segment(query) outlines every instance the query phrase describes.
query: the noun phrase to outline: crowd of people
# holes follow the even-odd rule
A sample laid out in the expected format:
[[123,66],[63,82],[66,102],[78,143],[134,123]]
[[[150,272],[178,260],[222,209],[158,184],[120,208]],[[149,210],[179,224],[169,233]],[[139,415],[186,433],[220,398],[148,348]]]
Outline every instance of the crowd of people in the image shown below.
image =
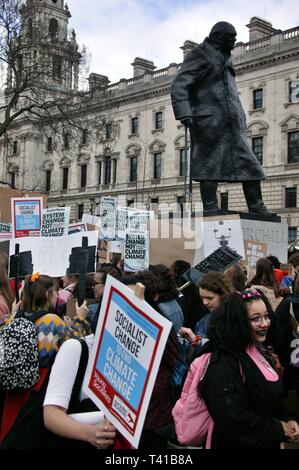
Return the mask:
[[[291,363],[292,344],[297,332],[294,326],[299,320],[299,253],[291,256],[288,264],[282,266],[274,256],[258,260],[255,273],[250,279],[244,266],[238,262],[224,273],[210,272],[203,276],[197,285],[190,285],[180,291],[184,281],[182,274],[191,267],[186,261],[178,260],[169,267],[162,265],[150,266],[148,270],[132,274],[123,272],[120,262],[99,264],[95,272],[86,278],[87,301],[80,306],[77,301],[75,316],[67,316],[67,302],[78,295],[78,275],[69,275],[56,280],[45,274],[35,273],[26,277],[20,286],[20,301],[16,302],[12,284],[8,277],[6,255],[0,252],[0,330],[20,318],[28,319],[35,325],[37,333],[40,375],[38,382],[28,390],[0,390],[1,448],[57,448],[88,447],[92,449],[117,449],[130,448],[129,444],[115,428],[102,417],[97,424],[77,422],[70,414],[100,411],[84,393],[82,387],[92,348],[106,282],[109,274],[129,286],[139,283],[145,285],[144,298],[156,311],[171,321],[173,326],[167,341],[145,419],[139,449],[162,449],[178,445],[172,410],[183,389],[189,366],[194,360],[207,352],[212,353],[207,368],[198,388],[214,424],[211,449],[276,449],[284,442],[299,442],[298,408],[291,411],[284,405],[290,391],[296,391],[299,404],[299,364]],[[181,377],[177,382],[178,369]]]

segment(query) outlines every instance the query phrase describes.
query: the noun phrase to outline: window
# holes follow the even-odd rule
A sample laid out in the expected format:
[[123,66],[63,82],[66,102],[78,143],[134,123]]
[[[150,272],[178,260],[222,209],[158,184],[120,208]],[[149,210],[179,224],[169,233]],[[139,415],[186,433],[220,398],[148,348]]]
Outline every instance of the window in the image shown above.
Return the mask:
[[117,166],[117,160],[115,159],[113,159],[113,168],[112,183],[115,184],[116,182]]
[[50,152],[53,150],[53,141],[52,137],[48,137],[47,140],[47,151]]
[[293,227],[288,227],[288,241],[289,243],[293,242],[297,240],[297,227],[295,226]]
[[18,151],[18,143],[15,139],[15,141],[13,141],[13,155],[17,155]]
[[102,162],[98,162],[98,185],[100,185],[102,181]]
[[83,145],[87,144],[88,138],[88,129],[83,129],[82,132],[82,145]]
[[69,135],[70,134],[66,133],[63,135],[63,139],[64,149],[69,149]]
[[112,137],[112,125],[113,124],[109,123],[107,124],[106,125],[106,139],[111,139]]
[[130,182],[134,182],[137,181],[137,156],[134,156],[130,158]]
[[162,129],[163,125],[163,114],[162,112],[158,112],[156,113],[155,114],[155,129]]
[[81,165],[81,182],[80,186],[81,188],[85,188],[86,187],[87,179],[87,165],[85,164],[83,165]]
[[14,188],[15,188],[16,177],[16,173],[15,172],[11,172],[10,177],[11,175],[11,187]]
[[46,173],[46,192],[50,192],[51,186],[51,170],[47,170]]
[[78,204],[78,219],[80,222],[84,213],[84,204]]
[[54,18],[52,18],[49,23],[49,34],[52,40],[56,39],[58,35],[58,21]]
[[151,198],[150,207],[151,210],[154,211],[155,215],[159,217],[159,213],[158,209],[159,205],[159,198]]
[[294,80],[290,82],[289,83],[289,102],[292,103],[298,103],[299,101],[299,80]]
[[252,150],[261,165],[263,164],[263,137],[254,137],[256,138],[252,138]]
[[293,132],[289,132],[288,135],[288,164],[297,163],[299,162],[299,131],[295,131]]
[[180,149],[180,171],[179,175],[182,176],[186,176],[187,174],[188,156],[188,148],[187,151],[184,147],[184,149]]
[[288,208],[296,208],[297,206],[297,189],[296,187],[293,187],[289,188],[285,188],[285,207]]
[[62,189],[65,190],[68,188],[68,178],[69,168],[67,167],[65,168],[63,168],[63,180]]
[[127,207],[131,207],[134,206],[134,199],[130,199],[132,200],[127,200]]
[[131,131],[132,135],[134,135],[138,134],[139,128],[139,121],[138,117],[134,117],[133,119],[132,117],[131,124]]
[[257,89],[253,91],[253,109],[259,109],[263,108],[263,89]]
[[154,154],[154,179],[160,179],[161,177],[161,169],[162,153],[159,152]]
[[111,180],[111,157],[109,156],[108,155],[105,159],[105,167],[104,184],[106,185],[110,184]]
[[220,208],[223,210],[228,210],[228,192],[224,192],[226,193],[221,193],[220,196]]
[[59,56],[53,56],[52,69],[52,78],[58,80],[60,80],[62,75],[62,58]]

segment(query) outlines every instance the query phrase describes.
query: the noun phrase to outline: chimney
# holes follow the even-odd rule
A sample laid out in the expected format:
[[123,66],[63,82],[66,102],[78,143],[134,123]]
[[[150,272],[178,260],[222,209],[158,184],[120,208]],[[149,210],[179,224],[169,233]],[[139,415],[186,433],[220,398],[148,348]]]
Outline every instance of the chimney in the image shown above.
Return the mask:
[[198,46],[198,43],[192,42],[194,41],[186,40],[181,48],[183,51],[183,56],[184,60],[185,58],[192,50],[194,48]]
[[251,17],[250,22],[247,26],[249,30],[249,42],[252,41],[257,40],[273,34],[278,31],[272,27],[272,23],[269,22],[261,18],[257,17]]
[[156,68],[156,67],[153,62],[142,58],[137,57],[131,65],[133,66],[134,72],[134,78],[140,76],[144,75],[146,73],[152,73]]
[[100,75],[95,73],[91,73],[89,76],[88,80],[89,84],[89,91],[92,93],[106,89],[110,81],[107,76]]

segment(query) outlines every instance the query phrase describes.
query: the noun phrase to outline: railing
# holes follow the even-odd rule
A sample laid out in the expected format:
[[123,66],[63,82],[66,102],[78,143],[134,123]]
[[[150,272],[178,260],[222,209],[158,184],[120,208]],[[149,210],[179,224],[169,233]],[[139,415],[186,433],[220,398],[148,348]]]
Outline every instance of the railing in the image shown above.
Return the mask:
[[244,52],[246,53],[250,53],[264,49],[270,47],[271,43],[271,37],[265,37],[267,38],[262,38],[258,40],[249,42],[244,44]]
[[283,40],[287,41],[290,40],[299,38],[299,27],[295,27],[295,28],[290,29],[282,32]]
[[135,85],[139,83],[142,83],[143,81],[143,75],[142,77],[138,77],[131,79],[127,81],[127,85],[128,87],[131,86]]
[[157,79],[168,75],[168,67],[157,71],[153,73],[153,79]]
[[111,91],[115,91],[119,90],[119,83],[115,84],[114,84],[110,86],[108,86],[108,90]]

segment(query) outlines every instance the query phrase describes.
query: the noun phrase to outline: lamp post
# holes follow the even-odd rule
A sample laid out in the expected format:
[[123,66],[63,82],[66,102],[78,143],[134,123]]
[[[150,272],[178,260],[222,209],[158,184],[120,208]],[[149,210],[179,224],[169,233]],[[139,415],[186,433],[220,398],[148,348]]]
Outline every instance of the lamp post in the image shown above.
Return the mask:
[[95,205],[95,199],[96,198],[92,197],[89,199],[90,203],[90,214],[93,215],[94,215]]

